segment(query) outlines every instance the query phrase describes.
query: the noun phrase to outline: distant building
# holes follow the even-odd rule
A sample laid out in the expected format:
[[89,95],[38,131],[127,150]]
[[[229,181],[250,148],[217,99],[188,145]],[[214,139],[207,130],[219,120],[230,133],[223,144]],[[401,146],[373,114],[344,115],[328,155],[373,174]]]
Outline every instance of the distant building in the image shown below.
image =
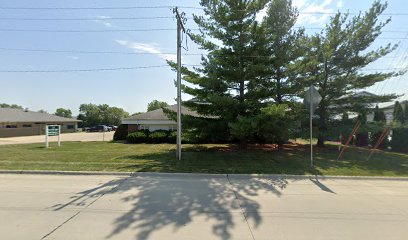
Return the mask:
[[[383,110],[386,118],[386,123],[389,124],[393,122],[395,120],[393,119],[394,109],[395,103],[391,103],[393,104],[386,105],[385,107],[380,107],[381,110]],[[400,101],[400,105],[401,104],[404,111],[406,111],[405,107],[408,100],[404,100],[406,101]],[[373,120],[373,117],[372,118]]]
[[61,132],[64,133],[73,132],[77,131],[79,120],[75,119],[61,117],[46,113],[35,112],[22,109],[0,108],[0,138],[7,137],[27,136],[36,135],[45,135],[45,125],[61,125]]
[[[128,125],[128,132],[134,132],[140,130],[148,130],[152,132],[158,130],[177,130],[177,122],[171,119],[164,113],[163,109],[155,109],[157,110],[150,111],[145,113],[134,115],[121,121],[122,123]],[[194,112],[183,106],[182,105],[181,112],[184,115],[188,115],[197,117],[201,116],[198,113]],[[168,110],[175,112],[177,111],[177,105],[173,105],[165,108],[170,109]]]

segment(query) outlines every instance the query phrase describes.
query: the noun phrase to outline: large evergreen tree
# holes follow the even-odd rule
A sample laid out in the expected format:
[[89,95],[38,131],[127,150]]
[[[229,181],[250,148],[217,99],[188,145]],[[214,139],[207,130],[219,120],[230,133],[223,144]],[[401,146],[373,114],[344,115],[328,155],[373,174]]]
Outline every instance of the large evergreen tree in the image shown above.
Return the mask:
[[309,51],[305,56],[302,68],[304,78],[302,82],[306,87],[312,84],[317,86],[322,97],[317,113],[319,117],[319,126],[318,145],[323,146],[329,121],[335,116],[345,111],[350,111],[365,115],[368,105],[377,102],[384,102],[394,98],[394,95],[373,96],[357,96],[352,93],[367,88],[392,76],[393,73],[370,72],[362,71],[364,67],[391,52],[396,47],[389,44],[385,46],[372,50],[370,47],[380,34],[382,29],[391,20],[389,19],[381,23],[377,17],[386,9],[387,5],[376,1],[368,11],[350,18],[347,14],[338,13],[332,17],[324,30],[311,37],[308,46]]
[[[253,55],[258,53],[257,37],[262,37],[262,29],[255,19],[258,12],[265,7],[267,0],[201,0],[200,4],[204,7],[204,16],[194,16],[194,20],[199,27],[201,34],[191,34],[191,39],[209,54],[202,57],[201,67],[193,70],[183,69],[184,80],[192,85],[183,85],[183,91],[195,97],[195,101],[186,102],[185,105],[203,115],[217,117],[218,121],[210,120],[205,125],[202,121],[191,121],[192,128],[210,132],[215,129],[212,134],[229,132],[231,128],[242,128],[235,125],[243,123],[237,118],[253,118],[265,104],[259,101],[258,89],[254,83],[257,79],[260,61],[255,60]],[[248,132],[234,131],[236,137],[244,146],[250,134]],[[248,126],[243,128],[248,130]]]
[[291,0],[271,0],[268,5],[267,13],[262,22],[262,26],[264,30],[265,37],[265,41],[263,45],[265,47],[264,54],[269,57],[261,59],[265,64],[266,75],[260,85],[264,88],[266,99],[270,99],[279,104],[292,99],[294,95],[300,91],[299,84],[296,84],[297,64],[298,60],[303,56],[305,51],[303,42],[305,38],[303,29],[293,30],[298,16],[298,12],[292,5]]
[[408,122],[408,100],[406,100],[404,106],[404,121],[407,122]]
[[398,122],[402,124],[406,123],[405,122],[405,118],[404,113],[402,106],[399,101],[396,101],[394,105],[393,117],[394,121]]
[[374,111],[374,119],[372,119],[376,122],[381,122],[385,123],[386,121],[386,117],[384,111],[382,109],[381,110],[377,104]]

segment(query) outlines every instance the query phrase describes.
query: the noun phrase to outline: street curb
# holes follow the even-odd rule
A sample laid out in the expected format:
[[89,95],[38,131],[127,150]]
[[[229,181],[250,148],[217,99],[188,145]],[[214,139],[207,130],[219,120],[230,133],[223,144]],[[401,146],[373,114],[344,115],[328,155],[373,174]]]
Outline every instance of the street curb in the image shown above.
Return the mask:
[[93,175],[104,176],[102,175],[111,176],[130,176],[134,173],[132,172],[102,172],[82,171],[57,171],[37,170],[0,170],[0,174],[9,174],[40,175]]
[[371,180],[394,181],[408,181],[408,177],[393,177],[371,176],[344,176],[322,175],[296,175],[276,174],[228,174],[228,176],[235,178],[241,179],[260,178],[277,178],[298,179],[302,180],[313,179],[318,179],[323,180],[327,179],[338,180]]
[[0,170],[0,174],[15,174],[38,175],[80,175],[111,176],[139,176],[162,177],[176,176],[185,177],[199,177],[214,178],[227,177],[239,179],[264,178],[279,178],[307,180],[308,179],[319,179],[323,180],[327,179],[340,180],[368,180],[403,181],[408,181],[408,177],[393,177],[371,176],[335,176],[331,175],[327,176],[323,175],[301,175],[279,174],[225,174],[191,173],[168,173],[146,172],[103,172],[81,171],[57,171],[35,170]]

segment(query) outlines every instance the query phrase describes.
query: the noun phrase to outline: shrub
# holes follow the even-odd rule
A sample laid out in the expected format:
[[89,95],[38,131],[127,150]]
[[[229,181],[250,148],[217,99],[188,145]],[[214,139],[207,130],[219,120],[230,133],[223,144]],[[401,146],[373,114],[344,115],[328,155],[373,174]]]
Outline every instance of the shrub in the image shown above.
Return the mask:
[[147,139],[147,136],[145,132],[141,131],[136,131],[138,132],[135,132],[128,134],[126,138],[127,142],[132,143],[145,143]]
[[[372,132],[370,138],[370,144],[373,148],[376,145],[379,139],[383,132],[382,131],[378,131],[376,132]],[[388,136],[386,136],[383,141],[379,146],[378,148],[381,149],[387,149],[390,144],[390,140],[389,142]]]
[[402,152],[408,152],[408,128],[395,128],[397,129],[393,129],[391,145],[391,147],[393,151]]
[[360,132],[356,134],[356,138],[355,145],[357,146],[364,147],[368,146],[369,141],[368,132]]
[[121,124],[121,126],[120,124],[114,134],[113,139],[115,141],[126,140],[126,138],[128,134],[128,125],[126,124]]
[[167,134],[167,130],[166,132],[162,131],[155,131],[150,134],[147,139],[149,143],[164,143],[168,141]]
[[168,137],[167,138],[167,142],[170,143],[174,143],[172,144],[176,143],[177,139],[177,131],[169,131]]

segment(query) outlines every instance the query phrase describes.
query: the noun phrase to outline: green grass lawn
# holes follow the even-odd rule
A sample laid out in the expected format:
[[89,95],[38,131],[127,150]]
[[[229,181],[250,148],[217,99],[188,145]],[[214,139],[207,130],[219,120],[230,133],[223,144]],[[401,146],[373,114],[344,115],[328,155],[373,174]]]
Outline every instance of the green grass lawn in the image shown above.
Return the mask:
[[408,155],[385,152],[377,153],[367,162],[368,150],[353,148],[348,148],[341,161],[336,161],[338,153],[336,146],[329,146],[323,149],[315,149],[315,169],[309,168],[309,150],[307,145],[301,146],[289,145],[278,151],[265,148],[254,147],[248,150],[238,150],[235,146],[225,145],[184,145],[182,162],[175,160],[175,145],[167,144],[150,145],[146,144],[130,144],[99,142],[89,142],[85,143],[73,142],[64,142],[60,148],[56,147],[45,149],[42,144],[14,145],[0,146],[0,169],[15,170],[45,170],[78,171],[152,172],[185,172],[208,173],[263,173],[286,174],[307,174],[365,176],[408,176]]

